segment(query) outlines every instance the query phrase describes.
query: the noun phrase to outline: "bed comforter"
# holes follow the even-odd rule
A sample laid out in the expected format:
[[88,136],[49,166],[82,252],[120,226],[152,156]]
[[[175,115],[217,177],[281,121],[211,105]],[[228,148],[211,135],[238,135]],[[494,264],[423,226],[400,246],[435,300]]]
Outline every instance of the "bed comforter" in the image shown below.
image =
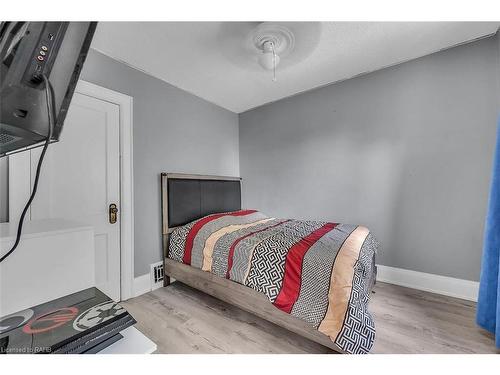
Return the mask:
[[366,353],[370,351],[375,337],[374,321],[367,307],[376,272],[374,260],[378,244],[367,228],[361,226],[324,222],[271,218],[255,210],[242,210],[228,213],[212,214],[175,229],[170,236],[168,257],[172,259],[244,285],[266,295],[275,306],[283,311],[306,321],[319,331],[329,336],[340,349],[348,353]]

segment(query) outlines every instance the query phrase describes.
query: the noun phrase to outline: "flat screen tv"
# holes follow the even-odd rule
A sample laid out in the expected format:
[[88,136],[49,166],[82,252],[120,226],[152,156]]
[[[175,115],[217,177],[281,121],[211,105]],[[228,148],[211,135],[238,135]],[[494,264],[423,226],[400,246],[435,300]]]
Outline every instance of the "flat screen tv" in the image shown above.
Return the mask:
[[48,78],[52,87],[55,116],[50,143],[59,139],[72,96],[90,45],[97,23],[93,22],[1,22],[0,27],[0,157],[45,144],[49,130],[44,76]]

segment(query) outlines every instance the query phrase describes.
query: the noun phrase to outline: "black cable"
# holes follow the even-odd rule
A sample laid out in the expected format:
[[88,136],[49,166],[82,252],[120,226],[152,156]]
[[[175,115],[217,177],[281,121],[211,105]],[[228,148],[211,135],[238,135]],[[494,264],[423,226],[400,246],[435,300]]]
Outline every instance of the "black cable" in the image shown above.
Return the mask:
[[27,212],[36,194],[39,180],[42,163],[47,149],[51,139],[55,122],[55,113],[53,89],[47,77],[44,74],[42,77],[44,81],[45,85],[46,100],[49,124],[49,131],[43,147],[41,155],[40,155],[36,171],[35,179],[32,192],[23,210],[19,220],[16,238],[15,242],[11,249],[4,255],[0,259],[0,263],[4,261],[10,254],[12,254],[17,247],[20,241],[22,232],[23,223]]

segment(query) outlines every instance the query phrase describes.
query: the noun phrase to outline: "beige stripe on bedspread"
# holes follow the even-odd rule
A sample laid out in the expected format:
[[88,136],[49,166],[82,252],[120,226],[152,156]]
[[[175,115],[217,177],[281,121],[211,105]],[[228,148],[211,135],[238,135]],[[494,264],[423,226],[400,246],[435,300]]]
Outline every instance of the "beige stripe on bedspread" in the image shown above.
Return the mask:
[[206,241],[203,251],[203,261],[202,270],[210,272],[212,267],[213,260],[212,256],[215,244],[221,237],[225,235],[233,232],[238,230],[261,224],[274,219],[275,218],[267,218],[255,222],[244,224],[235,224],[226,226],[211,234]]
[[326,315],[318,327],[319,331],[331,337],[332,340],[335,340],[343,325],[344,318],[346,314],[350,297],[355,264],[358,259],[361,247],[369,233],[368,229],[359,225],[348,237],[340,249],[335,261],[332,272],[328,297],[329,303]]

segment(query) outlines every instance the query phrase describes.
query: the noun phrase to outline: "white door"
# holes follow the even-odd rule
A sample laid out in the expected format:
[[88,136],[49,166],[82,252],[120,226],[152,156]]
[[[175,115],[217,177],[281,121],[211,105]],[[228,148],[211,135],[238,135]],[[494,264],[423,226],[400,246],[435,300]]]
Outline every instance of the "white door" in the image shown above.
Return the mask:
[[[120,297],[120,225],[118,212],[116,223],[110,223],[109,208],[112,203],[120,210],[119,106],[87,95],[75,93],[66,118],[60,141],[49,146],[44,162],[37,195],[31,207],[31,219],[66,218],[93,225],[95,233],[95,264],[96,286],[112,298],[118,301]],[[31,150],[31,178],[33,182],[40,149]]]

